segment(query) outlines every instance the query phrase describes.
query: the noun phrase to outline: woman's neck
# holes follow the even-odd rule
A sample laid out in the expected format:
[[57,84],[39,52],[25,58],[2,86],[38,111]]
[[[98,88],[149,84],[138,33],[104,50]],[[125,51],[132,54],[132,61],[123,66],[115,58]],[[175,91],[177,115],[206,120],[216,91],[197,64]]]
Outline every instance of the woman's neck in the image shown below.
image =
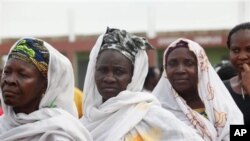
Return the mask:
[[203,108],[205,107],[201,99],[200,98],[199,93],[198,95],[198,90],[197,92],[187,93],[183,96],[182,94],[182,96],[185,100],[187,103],[192,109]]

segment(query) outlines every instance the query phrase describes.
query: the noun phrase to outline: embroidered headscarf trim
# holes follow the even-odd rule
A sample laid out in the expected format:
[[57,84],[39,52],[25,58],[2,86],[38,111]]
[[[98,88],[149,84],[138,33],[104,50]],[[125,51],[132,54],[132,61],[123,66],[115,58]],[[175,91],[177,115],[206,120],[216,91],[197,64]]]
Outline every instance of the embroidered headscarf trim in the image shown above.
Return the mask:
[[47,77],[48,68],[49,58],[49,51],[44,47],[43,42],[43,41],[36,39],[21,39],[16,45],[10,54],[8,59],[12,58],[24,61],[29,63],[33,63],[36,67],[46,79]]
[[103,40],[99,53],[107,49],[113,49],[118,51],[128,58],[134,65],[135,59],[135,57],[139,50],[153,49],[153,47],[145,38],[136,36],[137,35],[133,35],[124,30],[122,30],[111,28],[107,28],[107,30],[104,36]]

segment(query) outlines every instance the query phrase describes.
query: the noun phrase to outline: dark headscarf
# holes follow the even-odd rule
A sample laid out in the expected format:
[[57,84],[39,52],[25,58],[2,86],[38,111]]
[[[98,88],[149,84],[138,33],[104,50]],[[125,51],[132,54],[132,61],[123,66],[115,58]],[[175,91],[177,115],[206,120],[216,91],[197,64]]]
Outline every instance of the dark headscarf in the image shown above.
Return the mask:
[[30,39],[21,39],[12,50],[8,57],[8,59],[14,58],[15,59],[21,60],[26,62],[34,64],[44,77],[47,78],[48,67],[49,61],[49,52],[46,47],[45,48],[43,44],[44,42],[42,41],[37,39],[33,39],[29,38]]
[[124,30],[115,29],[111,28],[107,28],[107,30],[103,38],[103,40],[100,51],[99,53],[104,50],[107,49],[114,49],[118,51],[124,55],[134,64],[135,60],[135,57],[139,50],[153,49],[152,45],[150,45],[148,41],[144,38],[133,35]]
[[168,52],[167,51],[165,56],[167,56],[164,58],[168,58],[169,54],[174,50],[177,48],[184,47],[185,48],[189,48],[188,42],[181,40],[173,46],[169,46],[168,49],[169,47]]

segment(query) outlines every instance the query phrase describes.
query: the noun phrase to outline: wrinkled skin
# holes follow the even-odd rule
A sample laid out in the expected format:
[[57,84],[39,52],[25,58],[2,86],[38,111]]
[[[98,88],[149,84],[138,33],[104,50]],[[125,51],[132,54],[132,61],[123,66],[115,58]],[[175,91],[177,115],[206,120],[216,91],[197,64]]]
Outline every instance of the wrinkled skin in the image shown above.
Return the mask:
[[3,73],[1,81],[1,87],[2,91],[3,99],[6,105],[12,106],[15,112],[18,113],[24,113],[28,114],[38,109],[42,96],[46,90],[47,84],[46,80],[34,65],[20,60],[13,59],[9,59],[3,71]]
[[115,50],[103,50],[99,55],[98,59],[97,59],[95,75],[95,83],[96,81],[97,88],[103,99],[103,102],[109,99],[109,98],[117,96],[121,91],[126,90],[127,86],[131,81],[133,73],[133,66],[130,60],[124,56],[124,55],[119,52]]

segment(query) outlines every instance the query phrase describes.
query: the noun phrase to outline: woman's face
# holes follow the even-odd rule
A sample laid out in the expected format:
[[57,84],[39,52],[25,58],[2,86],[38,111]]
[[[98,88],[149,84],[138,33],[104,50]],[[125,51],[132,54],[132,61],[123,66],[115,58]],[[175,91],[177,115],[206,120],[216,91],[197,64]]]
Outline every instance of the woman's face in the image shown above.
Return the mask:
[[42,97],[42,95],[45,91],[46,87],[46,81],[45,79],[34,65],[20,60],[14,59],[9,59],[3,71],[3,73],[1,81],[1,87],[2,91],[3,99],[6,105],[12,106],[15,112],[18,113],[20,112],[25,113],[30,113],[38,109],[39,104]]
[[197,60],[193,52],[189,51],[188,48],[182,47],[176,47],[165,59],[166,63],[165,68],[167,75],[168,78],[174,89],[181,95],[185,93],[197,91],[198,78],[197,61]]
[[250,30],[240,30],[236,32],[231,36],[230,51],[230,60],[235,69],[239,72],[241,72],[243,69],[243,64],[248,64],[250,67]]
[[103,50],[105,51],[101,52],[97,60],[96,67],[95,76],[95,80],[97,87],[97,88],[101,95],[104,101],[108,100],[109,98],[117,96],[121,91],[126,90],[127,86],[131,81],[133,73],[133,66],[130,60],[123,55],[119,52],[115,50]]

